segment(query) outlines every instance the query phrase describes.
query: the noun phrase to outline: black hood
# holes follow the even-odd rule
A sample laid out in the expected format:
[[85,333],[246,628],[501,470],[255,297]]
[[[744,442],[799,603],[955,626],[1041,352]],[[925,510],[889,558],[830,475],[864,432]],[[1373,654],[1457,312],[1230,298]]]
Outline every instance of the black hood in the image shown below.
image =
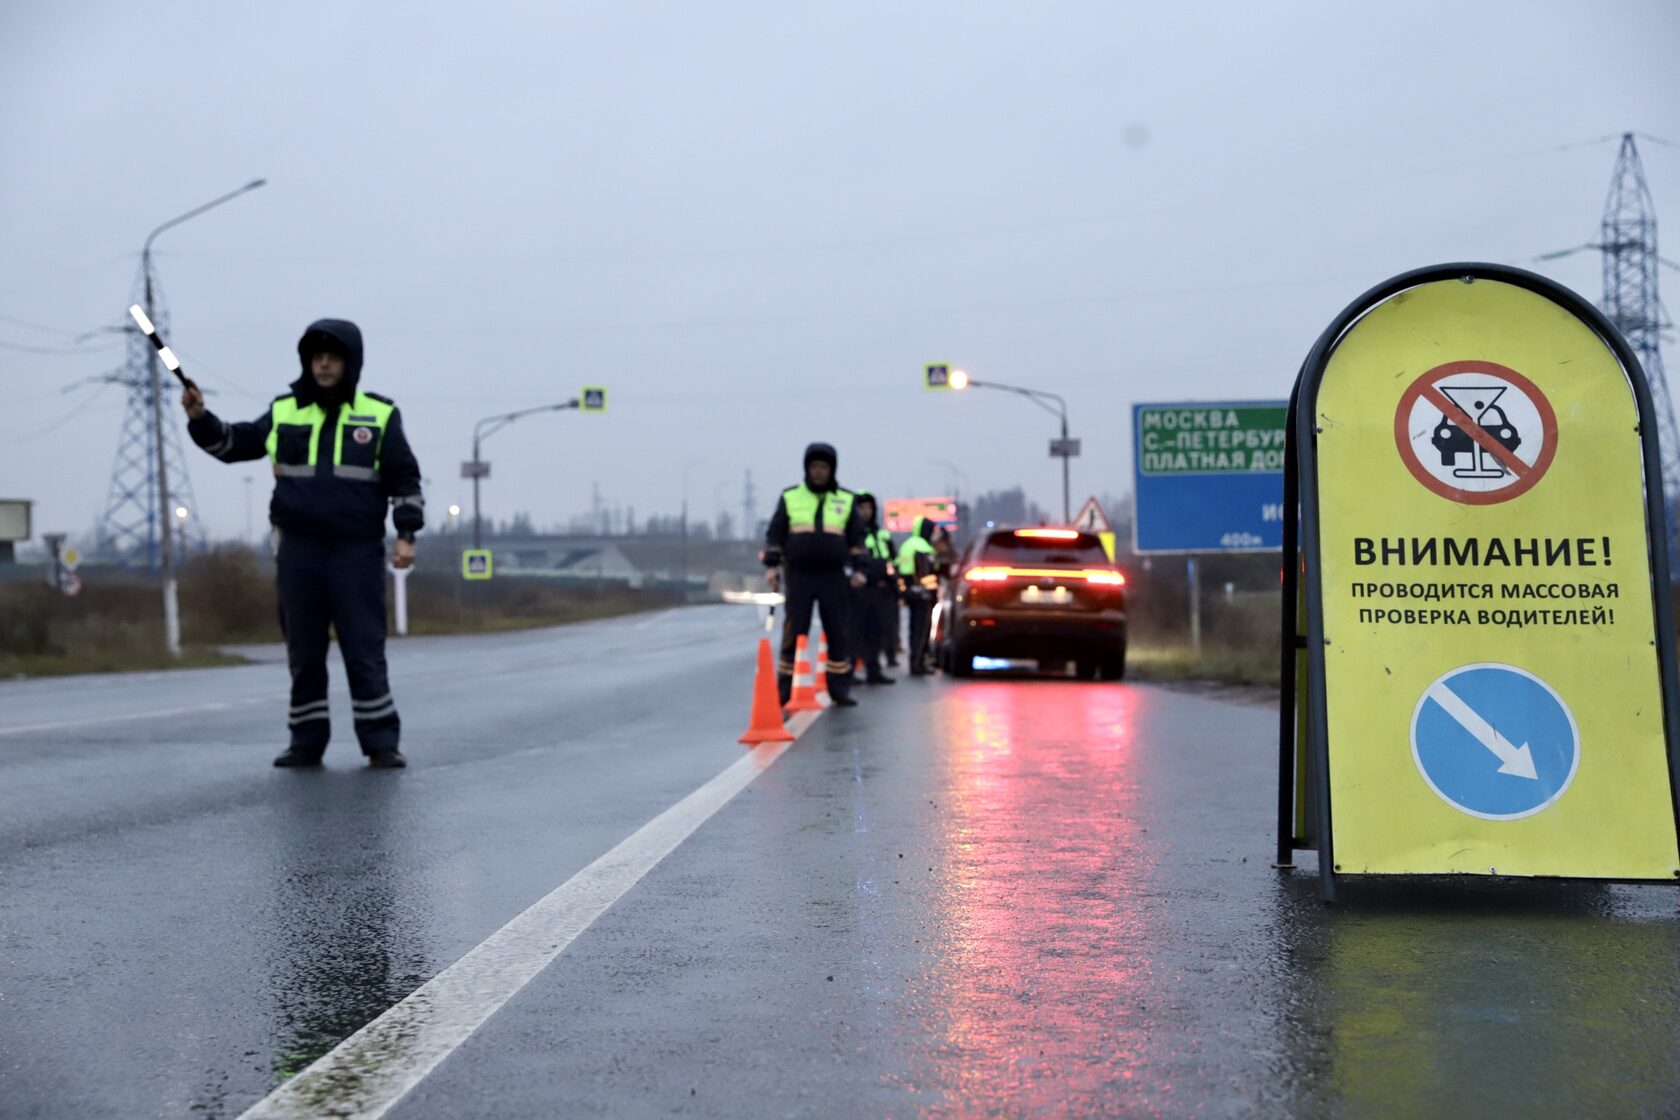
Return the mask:
[[[825,461],[831,466],[831,480],[827,490],[838,489],[837,470],[837,454],[832,445],[821,442],[813,442],[807,446],[803,459],[803,464],[807,469],[812,461]],[[806,485],[810,485],[807,471]]]
[[292,387],[298,400],[305,405],[315,402],[322,394],[310,371],[311,358],[316,353],[325,351],[339,354],[344,357],[346,366],[345,375],[338,388],[338,395],[343,401],[352,399],[358,386],[363,363],[363,344],[360,329],[351,320],[321,319],[310,324],[298,342],[298,351],[302,373]]
[[867,526],[871,530],[879,528],[881,512],[879,505],[872,493],[866,492],[858,492],[854,498],[854,508],[866,501],[870,503],[874,511],[873,515],[868,519]]

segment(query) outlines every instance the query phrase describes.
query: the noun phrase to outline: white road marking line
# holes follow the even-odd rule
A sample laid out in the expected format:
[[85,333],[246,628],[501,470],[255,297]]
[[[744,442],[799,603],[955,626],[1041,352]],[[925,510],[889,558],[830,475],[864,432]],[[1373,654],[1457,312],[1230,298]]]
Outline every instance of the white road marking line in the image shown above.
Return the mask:
[[9,727],[0,727],[0,736],[4,736],[129,721],[177,716],[222,710],[233,707],[273,700],[280,700],[284,697],[278,694],[273,697],[254,697],[231,701],[224,701],[167,709],[117,714],[109,716]]
[[[758,746],[521,913],[470,952],[242,1114],[239,1120],[266,1120],[331,1117],[335,1120],[373,1120],[382,1116],[463,1043],[680,844],[779,758],[792,744],[778,743]],[[796,715],[789,725],[796,737],[804,733],[820,713]]]

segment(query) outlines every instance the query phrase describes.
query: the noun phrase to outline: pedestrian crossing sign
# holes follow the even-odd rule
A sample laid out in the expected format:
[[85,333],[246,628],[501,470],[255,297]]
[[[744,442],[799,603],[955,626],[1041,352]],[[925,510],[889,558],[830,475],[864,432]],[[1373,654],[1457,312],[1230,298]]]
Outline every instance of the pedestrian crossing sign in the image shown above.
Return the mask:
[[488,549],[467,549],[462,552],[462,578],[469,581],[481,581],[491,579],[493,574],[493,558],[492,551]]
[[607,407],[607,392],[606,387],[584,387],[581,392],[580,401],[580,410],[588,412],[605,412]]

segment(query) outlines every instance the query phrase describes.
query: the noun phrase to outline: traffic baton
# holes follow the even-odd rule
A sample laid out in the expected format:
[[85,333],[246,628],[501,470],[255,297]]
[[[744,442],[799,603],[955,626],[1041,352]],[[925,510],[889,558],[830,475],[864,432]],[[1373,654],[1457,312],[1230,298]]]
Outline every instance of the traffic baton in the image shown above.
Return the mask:
[[183,374],[180,361],[171,349],[159,335],[154,325],[141,307],[137,303],[129,308],[129,314],[152,344],[166,367],[175,375],[184,387],[195,388],[197,384]]

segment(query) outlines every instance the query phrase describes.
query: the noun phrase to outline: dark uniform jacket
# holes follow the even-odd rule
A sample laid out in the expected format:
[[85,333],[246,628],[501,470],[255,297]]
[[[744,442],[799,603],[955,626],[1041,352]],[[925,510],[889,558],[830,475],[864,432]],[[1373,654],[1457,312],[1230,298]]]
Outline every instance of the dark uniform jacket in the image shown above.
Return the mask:
[[827,491],[819,492],[814,525],[808,528],[791,526],[788,507],[789,494],[810,488],[803,484],[783,492],[767,527],[764,563],[768,568],[783,564],[791,571],[815,574],[842,571],[864,544],[865,526],[857,515],[854,501],[844,519],[836,518],[831,508],[832,494],[845,492],[836,484],[831,483]]
[[[304,336],[323,332],[340,344],[345,354],[345,374],[331,399],[326,398],[309,372],[311,357],[304,340],[299,343],[302,374],[263,416],[249,422],[228,423],[208,411],[187,425],[195,444],[227,463],[265,458],[277,408],[290,402],[301,409],[320,404],[327,414],[312,457],[309,427],[283,426],[275,443],[276,483],[270,505],[270,521],[283,532],[320,538],[383,539],[386,509],[392,506],[392,520],[399,536],[411,539],[425,524],[420,469],[405,437],[400,414],[393,405],[375,439],[340,440],[338,428],[356,422],[354,409],[363,360],[362,334],[353,322],[327,319],[314,322]],[[336,464],[334,451],[341,444],[377,463],[377,470]],[[363,391],[362,395],[391,406],[389,398]]]

